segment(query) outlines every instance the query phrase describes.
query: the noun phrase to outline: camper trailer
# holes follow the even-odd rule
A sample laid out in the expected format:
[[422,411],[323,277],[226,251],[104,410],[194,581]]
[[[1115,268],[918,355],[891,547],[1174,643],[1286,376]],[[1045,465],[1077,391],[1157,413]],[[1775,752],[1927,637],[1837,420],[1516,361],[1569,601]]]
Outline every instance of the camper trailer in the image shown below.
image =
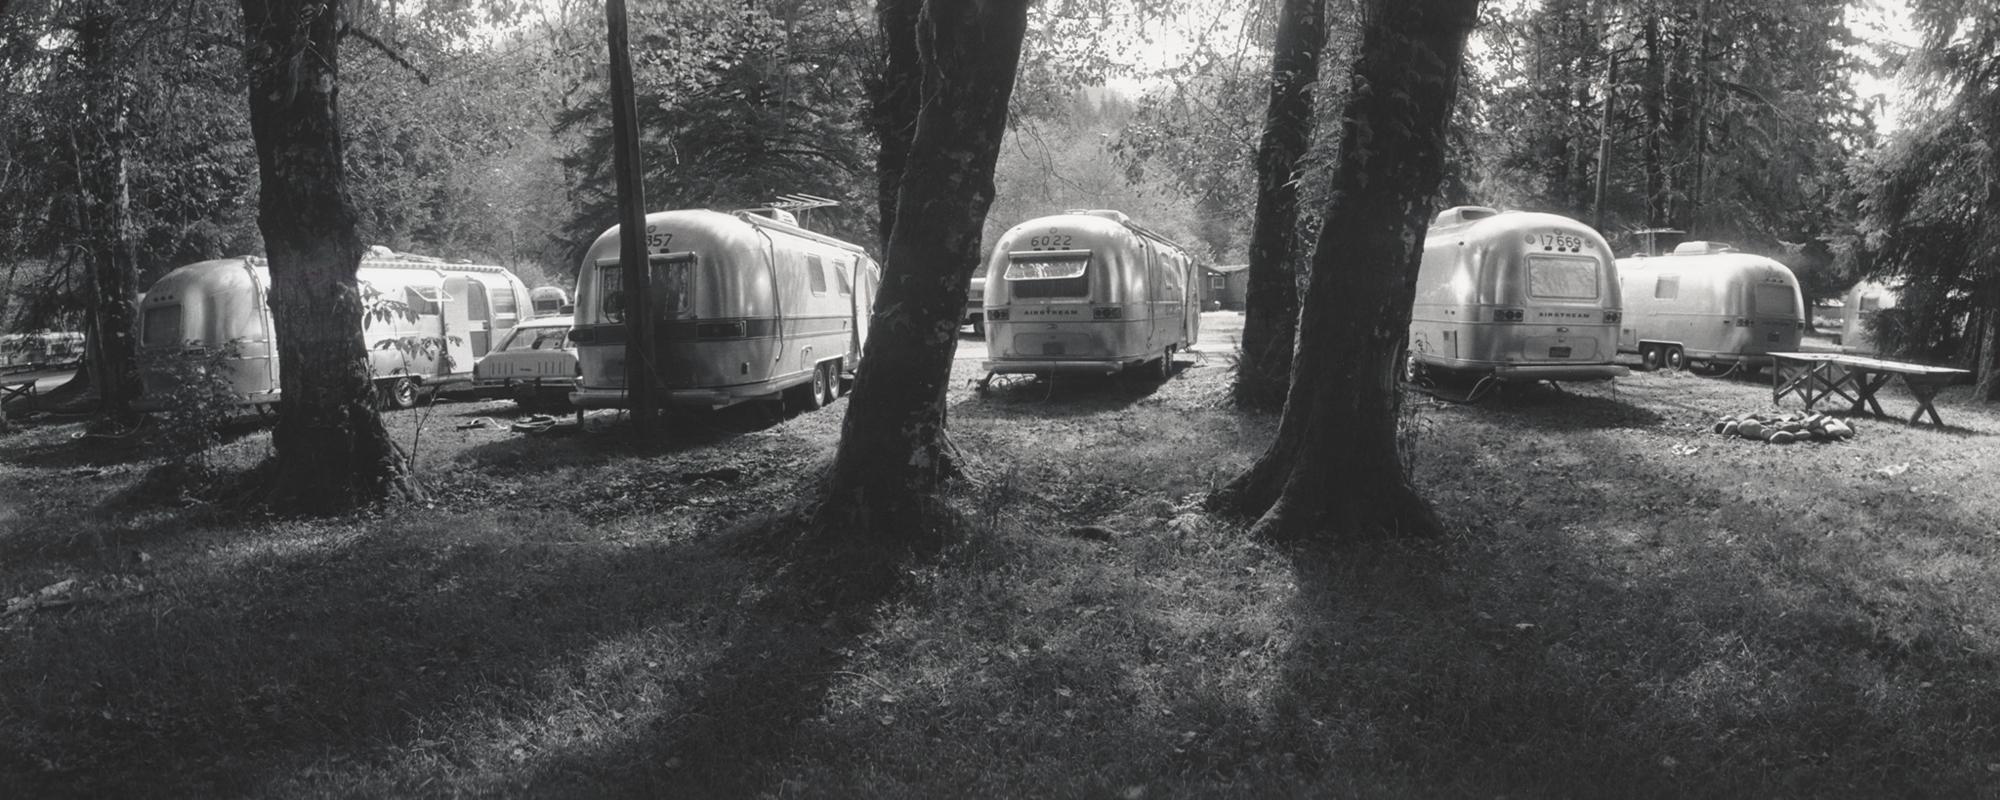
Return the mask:
[[[654,363],[665,401],[676,405],[718,408],[786,393],[801,406],[814,409],[834,399],[843,376],[857,370],[880,271],[873,260],[858,246],[799,227],[784,212],[677,210],[649,214],[645,220],[651,302],[657,319]],[[579,273],[573,342],[577,349],[582,374],[571,401],[580,408],[625,407],[628,359],[619,228],[603,233],[585,254]]]
[[1433,372],[1518,381],[1601,380],[1626,374],[1627,369],[1613,364],[1621,304],[1614,256],[1603,238],[1591,227],[1562,216],[1466,206],[1441,211],[1428,231],[1418,276],[1407,346],[1406,376],[1415,379]]
[[568,293],[562,287],[545,285],[533,288],[530,293],[534,318],[539,318],[556,316],[569,313],[571,301]]
[[1692,366],[1716,373],[1736,366],[1755,370],[1771,363],[1770,353],[1797,351],[1805,330],[1805,309],[1797,280],[1789,268],[1769,258],[1735,251],[1730,245],[1695,240],[1678,245],[1670,255],[1622,259],[1617,262],[1625,305],[1618,350],[1639,355],[1644,368],[1680,369]]
[[85,346],[85,334],[78,332],[39,332],[0,336],[0,369],[12,371],[36,369],[74,364],[82,359]]
[[[374,248],[361,262],[357,277],[365,305],[363,337],[370,368],[384,404],[397,409],[413,405],[420,386],[469,381],[476,360],[521,321],[529,299],[527,287],[503,267],[453,263]],[[158,362],[186,348],[235,347],[235,366],[231,379],[243,403],[262,406],[278,403],[281,390],[273,320],[266,298],[271,279],[266,258],[247,256],[200,262],[178,268],[159,279],[143,296],[140,306],[140,346],[142,363],[143,393],[139,408],[159,410],[172,390],[171,373]]]
[[1024,221],[999,238],[988,263],[984,307],[990,358],[981,367],[991,374],[1113,373],[1148,364],[1163,378],[1171,376],[1173,353],[1197,342],[1201,304],[1200,273],[1192,258],[1171,241],[1131,221],[1126,214],[1113,210],[1080,210]]
[[1840,346],[1842,353],[1876,355],[1881,352],[1872,335],[1870,324],[1879,311],[1898,307],[1901,293],[1887,284],[1874,281],[1862,281],[1851,288],[1844,298],[1845,317],[1842,324]]

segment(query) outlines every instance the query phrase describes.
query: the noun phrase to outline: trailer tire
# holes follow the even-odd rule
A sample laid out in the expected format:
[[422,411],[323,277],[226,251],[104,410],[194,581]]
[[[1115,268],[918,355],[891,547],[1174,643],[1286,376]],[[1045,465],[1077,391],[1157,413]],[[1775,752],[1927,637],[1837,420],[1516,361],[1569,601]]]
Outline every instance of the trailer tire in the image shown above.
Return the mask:
[[399,376],[376,384],[381,406],[388,409],[408,409],[416,404],[418,388],[415,381],[407,376]]
[[822,363],[818,368],[820,378],[815,382],[818,386],[822,406],[831,405],[838,397],[840,362],[836,360]]
[[1163,382],[1171,380],[1174,374],[1173,359],[1175,349],[1174,345],[1168,345],[1159,359],[1155,374],[1158,379]]
[[1662,355],[1659,347],[1652,345],[1642,345],[1640,349],[1641,361],[1640,367],[1641,371],[1656,371],[1661,365]]
[[789,390],[789,404],[796,405],[801,411],[812,411],[822,407],[824,402],[825,371],[823,367],[815,365],[812,379]]
[[1678,346],[1669,346],[1666,351],[1664,358],[1667,367],[1674,371],[1680,371],[1686,368],[1687,364],[1684,349]]
[[972,318],[971,325],[975,336],[985,337],[985,326],[983,316]]

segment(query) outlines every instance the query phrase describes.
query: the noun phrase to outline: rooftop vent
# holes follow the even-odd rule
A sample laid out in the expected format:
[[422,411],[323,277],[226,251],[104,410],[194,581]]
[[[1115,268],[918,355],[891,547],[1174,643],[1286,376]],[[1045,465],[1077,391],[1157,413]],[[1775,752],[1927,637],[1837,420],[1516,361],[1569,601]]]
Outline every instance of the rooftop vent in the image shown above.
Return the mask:
[[1444,226],[1460,224],[1495,216],[1501,213],[1496,209],[1490,207],[1476,206],[1458,206],[1443,210],[1437,214],[1433,222],[1433,226]]
[[1677,245],[1672,252],[1675,255],[1703,255],[1735,252],[1735,248],[1727,243],[1708,241],[1688,241]]

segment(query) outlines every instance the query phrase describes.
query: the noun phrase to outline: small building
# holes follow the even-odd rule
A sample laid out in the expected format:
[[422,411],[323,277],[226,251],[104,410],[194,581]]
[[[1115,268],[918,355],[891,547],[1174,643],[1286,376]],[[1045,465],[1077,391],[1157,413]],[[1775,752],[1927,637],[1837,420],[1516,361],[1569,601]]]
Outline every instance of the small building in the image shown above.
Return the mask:
[[1207,309],[1245,310],[1249,272],[1247,264],[1230,265],[1210,265],[1203,268],[1205,282],[1204,293],[1207,300]]

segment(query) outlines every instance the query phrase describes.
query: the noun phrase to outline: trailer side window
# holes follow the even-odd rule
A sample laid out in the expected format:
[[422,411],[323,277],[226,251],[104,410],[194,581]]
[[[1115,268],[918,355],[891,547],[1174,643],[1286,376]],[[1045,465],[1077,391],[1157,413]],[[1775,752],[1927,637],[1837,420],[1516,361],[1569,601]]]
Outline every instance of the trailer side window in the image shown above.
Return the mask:
[[518,318],[518,301],[512,286],[502,285],[490,290],[490,307],[495,323],[504,327],[513,325]]
[[1678,285],[1679,280],[1677,275],[1659,276],[1656,282],[1654,295],[1656,299],[1677,299]]
[[1591,300],[1599,297],[1599,283],[1600,263],[1594,259],[1545,256],[1531,253],[1528,258],[1529,295],[1539,298],[1577,300]]
[[1872,295],[1866,295],[1860,298],[1859,307],[1859,312],[1864,313],[1869,313],[1878,311],[1881,306],[1881,297]]
[[1220,291],[1226,289],[1226,277],[1222,275],[1214,275],[1210,277],[1210,289]]
[[836,260],[834,264],[837,291],[840,296],[848,296],[852,295],[852,286],[850,274],[850,264],[845,260]]
[[420,315],[435,315],[440,313],[440,306],[448,297],[439,286],[412,286],[406,288],[406,302],[410,313]]
[[[143,316],[141,341],[143,345],[156,347],[182,344],[181,337],[181,307],[177,304],[146,309]],[[26,349],[24,340],[22,349]]]
[[810,284],[810,288],[813,294],[825,294],[828,288],[822,260],[818,255],[808,254],[806,258],[806,270]]

